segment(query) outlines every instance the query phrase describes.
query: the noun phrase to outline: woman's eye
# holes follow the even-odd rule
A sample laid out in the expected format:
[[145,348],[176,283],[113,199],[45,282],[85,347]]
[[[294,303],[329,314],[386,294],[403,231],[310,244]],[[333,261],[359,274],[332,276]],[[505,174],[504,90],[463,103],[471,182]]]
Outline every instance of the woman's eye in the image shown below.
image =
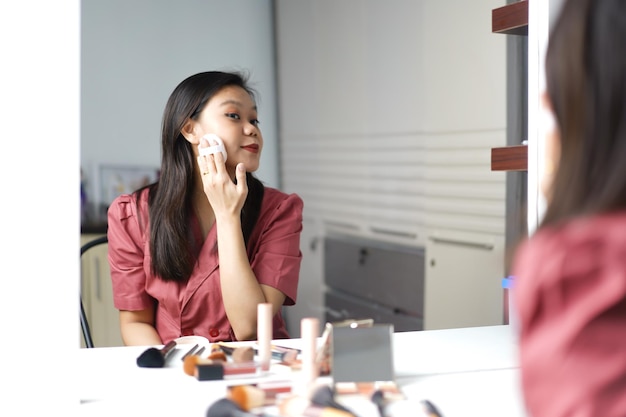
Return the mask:
[[239,114],[235,113],[226,113],[226,116],[233,119],[239,120],[240,118]]
[[251,122],[250,123],[255,126],[259,126],[260,122],[258,119],[253,119],[249,121]]

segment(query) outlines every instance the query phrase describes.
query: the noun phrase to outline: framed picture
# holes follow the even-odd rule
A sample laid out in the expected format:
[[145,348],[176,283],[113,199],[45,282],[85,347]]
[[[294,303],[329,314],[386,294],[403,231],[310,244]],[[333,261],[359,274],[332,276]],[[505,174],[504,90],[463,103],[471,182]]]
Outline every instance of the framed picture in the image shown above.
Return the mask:
[[98,189],[99,205],[102,209],[106,210],[117,196],[124,194],[131,193],[140,188],[156,181],[159,175],[159,169],[154,167],[137,166],[129,165],[117,165],[101,164],[98,169]]

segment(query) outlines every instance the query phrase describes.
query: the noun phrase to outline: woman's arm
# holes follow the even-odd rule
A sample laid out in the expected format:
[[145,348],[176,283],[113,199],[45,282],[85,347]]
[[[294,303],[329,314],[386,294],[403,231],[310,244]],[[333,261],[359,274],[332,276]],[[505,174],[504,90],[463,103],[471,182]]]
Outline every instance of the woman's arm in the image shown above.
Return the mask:
[[219,251],[220,279],[224,308],[234,334],[237,340],[252,340],[256,338],[257,322],[257,304],[268,302],[272,304],[274,315],[279,311],[286,296],[276,289],[260,284],[250,265],[243,236],[240,217],[242,208],[248,193],[245,168],[241,163],[235,169],[236,185],[226,170],[222,154],[218,154],[209,163],[202,157],[197,158],[201,172],[210,172],[202,177],[203,187],[214,213],[217,230],[217,238]]
[[114,305],[120,312],[120,331],[125,345],[153,345],[162,343],[154,326],[155,322],[155,303],[153,298],[145,292],[146,274],[144,268],[143,236],[136,211],[136,199],[129,195],[121,195],[111,205],[108,211],[108,257],[112,281]]
[[158,345],[163,343],[160,338],[154,326],[154,309],[151,308],[139,311],[132,311],[124,310],[120,311],[120,325],[122,338],[125,345]]
[[282,306],[286,296],[277,289],[259,283],[250,265],[245,248],[239,217],[217,219],[220,272],[220,280],[225,311],[237,340],[251,340],[256,338],[257,322],[257,304],[267,302],[272,304],[273,315],[277,314]]

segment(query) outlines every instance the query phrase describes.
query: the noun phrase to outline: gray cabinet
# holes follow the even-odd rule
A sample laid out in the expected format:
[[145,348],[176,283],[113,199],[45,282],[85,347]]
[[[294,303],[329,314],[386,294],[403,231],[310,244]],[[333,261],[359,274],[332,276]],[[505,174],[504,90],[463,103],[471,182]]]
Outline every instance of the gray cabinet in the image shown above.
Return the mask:
[[396,331],[422,330],[423,326],[424,298],[424,251],[421,249],[348,236],[330,236],[325,239],[324,252],[324,276],[326,288],[324,296],[326,321],[337,321],[349,318],[373,318],[376,322],[393,324]]

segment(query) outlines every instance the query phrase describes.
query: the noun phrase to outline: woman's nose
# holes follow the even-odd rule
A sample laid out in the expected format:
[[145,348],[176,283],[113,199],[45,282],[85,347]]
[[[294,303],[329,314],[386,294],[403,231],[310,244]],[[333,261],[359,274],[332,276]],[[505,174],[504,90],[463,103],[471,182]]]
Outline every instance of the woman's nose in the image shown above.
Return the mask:
[[244,131],[245,135],[250,136],[257,136],[258,132],[258,128],[256,126],[251,123],[246,123],[244,127]]

